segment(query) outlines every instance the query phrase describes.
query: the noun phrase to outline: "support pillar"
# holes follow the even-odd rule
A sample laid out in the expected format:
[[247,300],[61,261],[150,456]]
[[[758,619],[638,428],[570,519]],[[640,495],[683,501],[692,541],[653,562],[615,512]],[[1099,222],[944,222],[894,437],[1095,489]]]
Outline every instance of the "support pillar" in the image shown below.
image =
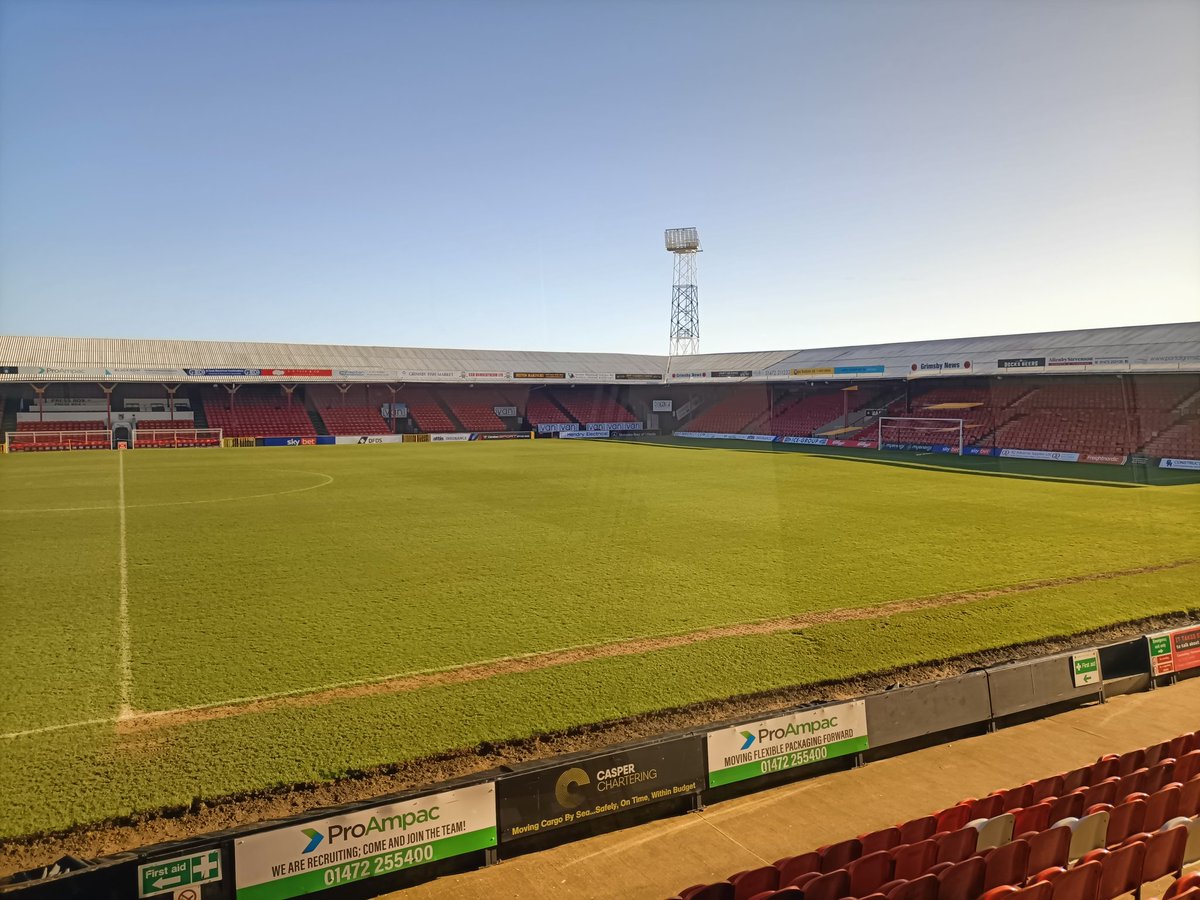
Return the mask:
[[243,386],[240,384],[228,384],[223,386],[229,395],[229,409],[231,413],[231,419],[236,423],[235,404],[235,396],[237,392]]
[[49,384],[44,384],[40,386],[36,385],[30,385],[37,395],[39,422],[44,420],[44,396],[45,392],[48,388]]
[[179,389],[180,385],[176,385],[173,387],[163,384],[162,386],[167,395],[168,403],[169,418],[173,422],[175,418],[175,396]]
[[289,385],[281,384],[280,387],[284,394],[286,394],[287,400],[286,406],[289,410],[292,406],[294,392],[298,385],[294,384]]
[[106,418],[108,430],[112,430],[112,394],[116,385],[99,383],[99,386],[106,395]]

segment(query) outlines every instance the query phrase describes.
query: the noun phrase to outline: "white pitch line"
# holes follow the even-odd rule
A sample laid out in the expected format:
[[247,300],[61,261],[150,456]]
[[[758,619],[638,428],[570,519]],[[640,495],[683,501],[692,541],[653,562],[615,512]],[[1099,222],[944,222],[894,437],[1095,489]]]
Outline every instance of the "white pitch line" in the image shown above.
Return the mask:
[[118,717],[122,719],[127,718],[133,714],[131,703],[132,680],[130,624],[129,618],[126,507],[125,502],[124,452],[118,451],[119,468],[118,489],[119,531],[119,550],[118,554],[119,576],[119,600],[118,611],[119,633],[119,672],[120,700]]

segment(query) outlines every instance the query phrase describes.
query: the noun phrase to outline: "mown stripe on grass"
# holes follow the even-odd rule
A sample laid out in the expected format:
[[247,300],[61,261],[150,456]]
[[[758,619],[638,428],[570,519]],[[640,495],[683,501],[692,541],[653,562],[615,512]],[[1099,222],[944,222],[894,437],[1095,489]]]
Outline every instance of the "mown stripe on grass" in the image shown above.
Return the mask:
[[115,724],[121,733],[170,727],[266,712],[278,709],[320,706],[342,700],[415,691],[425,688],[481,681],[504,675],[520,674],[582,662],[642,654],[725,638],[766,635],[824,625],[885,618],[897,614],[972,603],[1010,595],[1076,584],[1113,580],[1196,565],[1200,560],[1185,559],[1163,564],[1020,583],[982,590],[954,592],[930,597],[908,599],[867,607],[850,607],[751,622],[735,623],[678,633],[544,651],[431,670],[368,679],[158,711],[138,711],[110,719],[92,720],[2,734],[0,738],[11,739],[96,724]]

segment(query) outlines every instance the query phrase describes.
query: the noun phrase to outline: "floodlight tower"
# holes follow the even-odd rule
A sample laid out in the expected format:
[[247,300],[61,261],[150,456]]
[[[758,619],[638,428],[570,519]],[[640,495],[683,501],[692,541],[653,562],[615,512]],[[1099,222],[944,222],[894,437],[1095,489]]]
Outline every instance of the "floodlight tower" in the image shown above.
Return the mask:
[[696,283],[696,254],[702,251],[696,227],[666,229],[665,234],[666,249],[675,255],[671,321],[670,356],[696,354],[699,348],[699,324],[698,291]]

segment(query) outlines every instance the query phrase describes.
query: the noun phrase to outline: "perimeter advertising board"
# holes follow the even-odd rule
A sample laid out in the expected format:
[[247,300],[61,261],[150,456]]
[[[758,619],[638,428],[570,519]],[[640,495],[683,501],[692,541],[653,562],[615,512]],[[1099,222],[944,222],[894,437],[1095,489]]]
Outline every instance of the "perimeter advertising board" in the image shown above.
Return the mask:
[[1191,627],[1173,631],[1160,633],[1147,636],[1151,665],[1151,672],[1155,676],[1186,671],[1200,666],[1200,627]]
[[691,736],[573,760],[500,779],[497,788],[500,836],[505,841],[535,835],[657,802],[697,793],[702,788],[703,764],[699,741]]
[[798,711],[770,719],[732,725],[709,732],[707,736],[708,787],[716,787],[865,751],[868,747],[866,708],[863,700]]
[[250,835],[235,840],[236,900],[284,900],[380,876],[393,874],[413,867],[496,846],[495,783],[486,783]]

